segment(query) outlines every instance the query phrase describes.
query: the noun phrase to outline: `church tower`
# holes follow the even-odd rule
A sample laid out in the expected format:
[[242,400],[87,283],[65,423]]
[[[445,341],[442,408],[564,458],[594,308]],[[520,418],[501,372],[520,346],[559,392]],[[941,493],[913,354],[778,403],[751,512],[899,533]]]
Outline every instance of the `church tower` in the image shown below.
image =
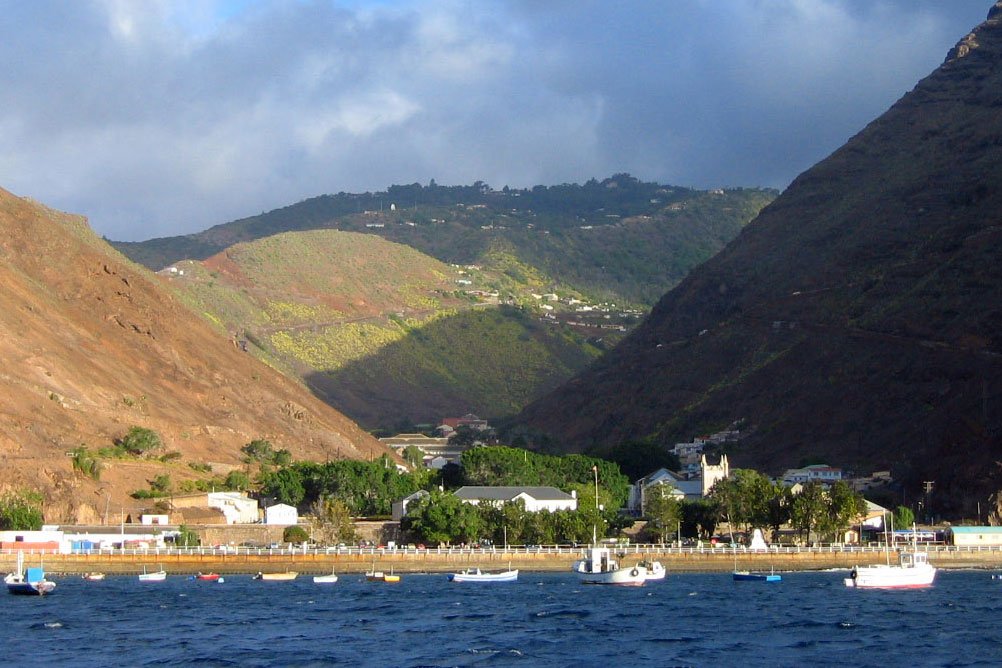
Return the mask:
[[720,461],[717,465],[712,465],[708,464],[705,454],[701,458],[701,468],[702,496],[706,497],[713,486],[718,480],[726,479],[729,475],[729,466],[726,454],[722,455]]

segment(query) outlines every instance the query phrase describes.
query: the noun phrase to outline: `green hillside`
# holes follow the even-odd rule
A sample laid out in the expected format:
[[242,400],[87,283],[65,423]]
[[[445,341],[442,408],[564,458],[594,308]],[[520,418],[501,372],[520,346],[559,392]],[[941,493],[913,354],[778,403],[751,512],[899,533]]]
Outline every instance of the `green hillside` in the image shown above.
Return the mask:
[[514,262],[550,278],[549,290],[575,291],[591,300],[650,306],[692,268],[718,251],[778,193],[767,189],[730,189],[707,192],[643,182],[625,174],[599,181],[526,189],[494,190],[480,182],[470,186],[406,185],[374,193],[325,195],[256,216],[222,224],[196,234],[138,242],[112,242],[125,255],[157,271],[182,259],[204,260],[235,244],[290,231],[335,229],[365,232],[413,247],[445,263],[477,265],[503,272]]
[[[518,306],[518,302],[534,303],[530,290],[552,281],[528,268],[498,258],[508,273],[446,265],[413,249],[372,235],[327,230],[283,234],[236,245],[201,262],[184,261],[160,272],[189,304],[230,334],[236,344],[288,373],[302,377],[319,394],[365,427],[389,426],[408,416],[417,421],[433,421],[450,414],[474,411],[492,417],[512,413],[583,368],[623,333],[617,330],[561,325],[542,308]],[[490,291],[500,285],[510,297],[507,306]]]

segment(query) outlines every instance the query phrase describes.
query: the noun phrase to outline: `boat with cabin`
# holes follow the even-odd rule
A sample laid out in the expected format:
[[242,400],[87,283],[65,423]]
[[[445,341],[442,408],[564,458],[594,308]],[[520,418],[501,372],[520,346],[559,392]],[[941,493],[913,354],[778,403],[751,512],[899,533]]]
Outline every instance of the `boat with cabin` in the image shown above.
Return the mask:
[[596,584],[626,586],[641,586],[645,584],[647,577],[647,568],[642,565],[620,567],[619,563],[613,556],[609,548],[597,544],[587,547],[582,559],[574,562],[572,569],[585,584]]
[[9,573],[4,580],[10,594],[21,595],[47,595],[55,589],[56,583],[47,579],[42,565],[24,570],[24,551],[18,551],[16,571]]
[[478,568],[465,569],[465,570],[448,574],[448,580],[452,582],[481,582],[485,583],[512,582],[516,581],[519,573],[518,569],[495,572],[485,572]]
[[638,564],[646,569],[645,581],[662,580],[666,578],[667,572],[663,564],[659,561],[649,561],[645,560]]
[[928,562],[928,553],[917,549],[916,533],[913,528],[911,550],[899,552],[899,564],[891,564],[889,556],[889,541],[885,529],[885,555],[888,563],[868,566],[854,566],[849,577],[844,579],[845,586],[853,588],[896,589],[929,587],[933,584],[937,569]]

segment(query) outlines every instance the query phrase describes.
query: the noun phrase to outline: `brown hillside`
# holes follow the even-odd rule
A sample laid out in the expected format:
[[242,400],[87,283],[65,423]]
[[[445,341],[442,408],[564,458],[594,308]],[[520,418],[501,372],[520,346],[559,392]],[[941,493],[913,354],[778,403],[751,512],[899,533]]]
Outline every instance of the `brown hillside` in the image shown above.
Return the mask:
[[942,66],[834,154],[803,174],[726,248],[663,298],[646,322],[619,347],[584,374],[524,412],[522,422],[576,448],[611,444],[627,438],[651,437],[666,443],[722,428],[738,418],[746,421],[748,436],[731,456],[731,463],[773,471],[818,460],[864,472],[889,467],[914,490],[924,481],[934,481],[933,511],[971,511],[1002,485],[1002,162],[1002,2],[984,23],[954,49]]
[[[0,490],[35,488],[46,496],[46,521],[95,519],[109,507],[114,510],[139,506],[127,493],[147,486],[147,479],[166,472],[176,482],[197,475],[188,463],[211,463],[220,472],[240,464],[239,448],[254,438],[267,438],[278,448],[288,448],[296,458],[368,458],[385,453],[381,445],[349,420],[313,397],[304,387],[261,364],[212,329],[168,293],[151,274],[131,264],[93,235],[81,217],[60,213],[0,190],[0,403]],[[155,429],[163,437],[166,449],[182,455],[169,463],[107,461],[100,482],[73,473],[68,451],[84,443],[92,449],[108,446],[134,425]]]

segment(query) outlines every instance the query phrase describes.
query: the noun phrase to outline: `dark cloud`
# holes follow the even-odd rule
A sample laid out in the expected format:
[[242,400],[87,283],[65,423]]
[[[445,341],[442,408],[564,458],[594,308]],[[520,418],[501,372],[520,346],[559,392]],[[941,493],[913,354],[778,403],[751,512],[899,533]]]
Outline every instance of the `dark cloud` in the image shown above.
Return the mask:
[[579,1],[481,3],[441,0],[422,2],[347,2],[94,0],[86,2],[0,0],[7,29],[0,50],[0,186],[88,216],[97,231],[118,240],[184,233],[326,192],[381,189],[393,183],[485,181],[495,186],[580,181],[621,171],[682,186],[765,185],[780,187],[845,141],[940,63],[948,49],[987,14],[989,0],[753,0],[622,3]]

